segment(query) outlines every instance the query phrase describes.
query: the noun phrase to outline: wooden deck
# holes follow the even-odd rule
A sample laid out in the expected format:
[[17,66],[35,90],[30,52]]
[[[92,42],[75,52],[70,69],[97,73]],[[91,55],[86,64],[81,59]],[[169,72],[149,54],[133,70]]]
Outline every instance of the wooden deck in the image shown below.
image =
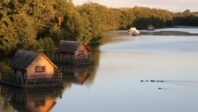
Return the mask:
[[53,87],[57,87],[62,86],[62,73],[56,73],[58,74],[50,75],[40,75],[28,76],[24,76],[12,74],[8,75],[2,75],[1,78],[0,83],[3,84],[9,85],[21,88],[37,88],[50,87],[48,88]]
[[94,64],[93,59],[92,57],[84,58],[77,58],[73,56],[71,57],[64,57],[57,54],[57,55],[52,56],[51,59],[54,63],[61,63],[65,64],[78,65],[93,65]]

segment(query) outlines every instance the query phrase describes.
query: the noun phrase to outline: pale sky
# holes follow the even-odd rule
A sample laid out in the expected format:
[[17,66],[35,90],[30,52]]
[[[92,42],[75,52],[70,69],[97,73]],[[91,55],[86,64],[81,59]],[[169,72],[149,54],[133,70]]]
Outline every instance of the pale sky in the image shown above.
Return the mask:
[[187,9],[190,9],[191,12],[196,11],[198,11],[198,0],[73,0],[73,3],[76,5],[80,5],[89,1],[96,3],[98,3],[105,6],[110,7],[118,8],[123,7],[127,7],[131,8],[135,6],[141,6],[153,8],[157,8],[164,9],[174,12],[182,12]]

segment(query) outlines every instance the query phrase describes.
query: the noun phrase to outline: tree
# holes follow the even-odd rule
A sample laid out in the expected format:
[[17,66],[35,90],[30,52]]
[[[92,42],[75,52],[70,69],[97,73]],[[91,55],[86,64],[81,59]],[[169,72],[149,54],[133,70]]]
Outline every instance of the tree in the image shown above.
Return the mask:
[[13,26],[15,30],[15,39],[18,40],[17,46],[15,46],[19,48],[23,48],[27,49],[30,46],[34,44],[36,39],[36,31],[34,29],[33,25],[33,21],[29,18],[23,13],[19,13],[21,14],[17,14],[13,15],[14,23],[13,21]]
[[186,9],[183,13],[184,16],[188,16],[192,14],[191,13],[189,9]]
[[14,49],[15,49],[18,42],[19,41],[15,39],[15,28],[14,30],[12,22],[7,14],[6,10],[0,10],[0,14],[3,15],[0,20],[0,52],[6,54],[13,50]]

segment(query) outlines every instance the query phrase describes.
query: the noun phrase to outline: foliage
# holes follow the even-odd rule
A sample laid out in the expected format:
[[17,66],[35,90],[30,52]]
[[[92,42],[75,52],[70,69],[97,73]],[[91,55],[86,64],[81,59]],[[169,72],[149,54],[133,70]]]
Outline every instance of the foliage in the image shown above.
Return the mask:
[[3,54],[7,54],[18,49],[50,49],[58,46],[60,40],[74,40],[83,42],[86,44],[100,44],[100,40],[102,36],[103,31],[112,30],[123,29],[127,29],[131,27],[135,27],[143,29],[147,28],[148,25],[151,25],[157,28],[166,27],[170,27],[174,25],[191,25],[198,26],[198,13],[192,13],[188,9],[181,13],[173,13],[165,10],[159,9],[153,9],[144,7],[122,8],[116,9],[107,7],[96,3],[88,2],[80,6],[75,7],[72,2],[72,0],[52,0],[48,1],[44,0],[1,0],[0,3],[0,50]]
[[27,17],[27,15],[26,15],[22,13],[23,14],[17,14],[13,15],[13,21],[14,19],[13,26],[15,30],[15,39],[18,40],[17,46],[15,47],[23,48],[27,48],[35,43],[36,33],[33,26],[31,25],[33,24],[32,20]]
[[148,25],[151,25],[157,28],[169,26],[173,26],[173,20],[172,13],[168,11],[159,9],[153,9],[142,7],[134,7],[133,10],[133,12],[136,18],[133,23],[133,25],[138,27],[139,28],[147,28]]
[[176,13],[174,16],[174,20],[176,25],[181,26],[198,26],[198,15],[195,11],[195,13],[191,13],[189,9],[186,10],[182,13]]

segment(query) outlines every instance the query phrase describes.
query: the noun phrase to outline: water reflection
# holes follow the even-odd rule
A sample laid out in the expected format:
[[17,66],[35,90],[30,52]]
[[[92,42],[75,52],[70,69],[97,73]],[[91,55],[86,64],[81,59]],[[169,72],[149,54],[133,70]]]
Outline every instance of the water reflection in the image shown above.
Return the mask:
[[[131,37],[124,31],[111,31],[104,40],[104,45],[102,45],[102,50],[99,52],[97,48],[92,51],[94,59],[94,66],[90,70],[89,67],[78,67],[63,65],[58,65],[64,72],[63,84],[64,88],[61,92],[62,98],[58,96],[50,101],[52,105],[55,102],[50,111],[53,112],[60,112],[64,111],[77,112],[83,111],[88,112],[115,112],[120,111],[129,112],[159,112],[168,112],[172,110],[175,112],[197,112],[198,110],[196,104],[198,104],[197,96],[198,90],[197,91],[198,82],[184,82],[198,79],[197,75],[198,71],[197,67],[198,61],[197,45],[198,41],[195,36],[182,36],[146,35],[141,35],[137,37]],[[0,100],[2,112],[12,112],[20,109],[12,103],[11,91],[10,94],[3,94]],[[157,79],[157,81],[150,81],[151,83],[145,81],[141,82],[142,79]],[[27,110],[27,103],[19,103],[23,108]],[[32,92],[36,94],[42,94],[42,92]],[[36,109],[35,104],[30,111]],[[174,49],[182,51],[175,53]],[[183,52],[185,51],[193,51],[191,52]],[[44,103],[41,102],[40,105]]]
[[12,112],[16,111],[23,112],[47,112],[51,110],[56,104],[56,98],[61,98],[62,96],[62,92],[61,88],[46,89],[30,90],[25,90],[9,87],[5,86],[1,86],[1,101],[0,99],[2,110],[0,111],[7,112]]
[[152,31],[144,30],[140,30],[141,34],[141,35],[137,37],[129,36],[127,30],[110,31],[103,33],[102,44],[112,43],[119,42],[128,41],[136,39],[143,36],[149,36],[147,35],[154,36],[198,36],[198,29],[196,28],[166,28],[162,29],[157,29]]
[[5,112],[13,112],[17,111],[22,112],[47,112],[51,110],[55,105],[56,107],[56,99],[60,97],[61,100],[63,92],[68,88],[70,88],[72,84],[77,84],[91,86],[94,80],[95,76],[96,69],[94,67],[96,66],[80,66],[64,65],[60,65],[59,63],[58,67],[62,70],[63,74],[63,89],[59,88],[43,89],[30,89],[24,90],[11,87],[7,86],[1,86],[0,89],[1,96],[0,99],[0,111]]
[[59,69],[63,72],[63,80],[66,81],[73,83],[82,84],[80,85],[84,84],[84,83],[89,77],[90,76],[93,69],[93,66],[90,65],[89,67],[89,65],[85,66],[80,66],[68,65],[60,64],[58,65]]
[[197,36],[198,34],[194,34],[186,32],[176,31],[143,31],[142,30],[141,35],[157,35],[170,36]]
[[[0,98],[0,112],[13,112],[17,111],[22,112],[46,112],[50,111],[55,107],[57,103],[57,99],[62,99],[62,94],[70,88],[72,84],[76,84],[81,85],[90,86],[93,84],[99,61],[99,51],[97,50],[93,50],[92,55],[93,53],[94,61],[94,65],[84,66],[75,66],[64,64],[56,64],[63,73],[63,88],[39,89],[31,89],[25,90],[14,88],[15,87],[5,86],[1,85],[0,88],[1,97]],[[10,58],[5,58],[0,61],[0,75],[4,74],[8,74],[10,70],[9,64],[10,62]],[[50,51],[50,52],[45,53],[50,56],[54,53],[54,51]]]

